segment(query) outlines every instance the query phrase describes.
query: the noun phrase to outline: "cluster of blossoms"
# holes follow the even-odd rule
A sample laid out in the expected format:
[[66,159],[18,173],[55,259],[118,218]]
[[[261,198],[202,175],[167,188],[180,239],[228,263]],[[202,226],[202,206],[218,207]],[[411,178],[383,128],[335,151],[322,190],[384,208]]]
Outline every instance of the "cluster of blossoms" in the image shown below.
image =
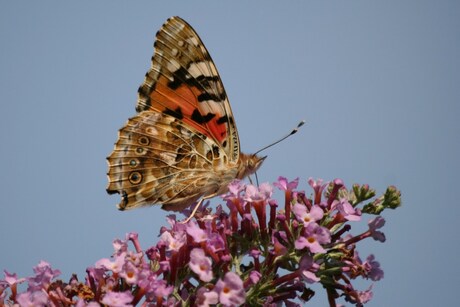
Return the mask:
[[[341,297],[350,303],[360,306],[372,298],[371,286],[362,292],[354,288],[351,281],[359,277],[375,282],[383,278],[383,272],[372,254],[363,261],[356,250],[356,243],[368,237],[384,243],[385,237],[379,229],[385,224],[384,218],[378,216],[384,209],[400,207],[400,192],[391,185],[382,196],[375,198],[375,192],[366,185],[355,185],[348,191],[340,179],[325,184],[320,180],[309,180],[313,193],[307,196],[304,191],[297,190],[298,179],[290,182],[281,176],[273,185],[263,184],[257,187],[236,181],[229,185],[229,192],[224,196],[229,212],[218,206],[214,212],[205,204],[188,223],[181,223],[173,216],[168,217],[169,227],[162,227],[159,243],[143,251],[139,243],[137,234],[129,233],[125,240],[115,240],[113,244],[115,251],[111,259],[101,259],[92,267],[88,268],[84,283],[73,275],[68,283],[55,279],[61,272],[52,269],[48,263],[42,262],[35,267],[33,277],[20,278],[5,271],[5,278],[0,281],[0,306],[18,304],[22,306],[199,306],[219,305],[224,306],[278,306],[281,302],[288,306],[299,306],[298,302],[307,302],[315,293],[310,287],[318,283],[326,290],[329,306],[336,306],[336,300]],[[350,235],[351,223],[361,221],[363,214],[377,215],[368,222],[368,229],[361,234]],[[274,186],[284,191],[284,204],[280,204],[272,197]],[[21,294],[17,287],[22,283],[27,283],[27,289]]]

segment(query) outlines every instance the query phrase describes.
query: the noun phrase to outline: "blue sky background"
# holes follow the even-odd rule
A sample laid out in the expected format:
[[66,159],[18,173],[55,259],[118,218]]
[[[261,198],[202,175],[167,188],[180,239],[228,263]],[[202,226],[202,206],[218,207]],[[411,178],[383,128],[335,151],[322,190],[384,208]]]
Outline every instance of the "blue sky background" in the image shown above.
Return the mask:
[[[292,1],[284,5],[279,1],[256,1],[250,2],[192,1],[1,1],[0,6],[0,160],[2,164],[0,176],[0,225],[1,239],[0,267],[23,276],[31,275],[33,266],[43,259],[60,269],[65,281],[75,272],[83,279],[86,267],[112,253],[111,241],[130,231],[139,232],[143,248],[154,244],[167,214],[158,207],[124,212],[115,209],[119,197],[106,195],[106,157],[112,150],[118,130],[134,112],[137,90],[150,64],[155,33],[168,17],[179,14],[199,32],[219,69],[232,105],[239,130],[243,151],[253,152],[289,131],[301,118],[308,121],[300,133],[266,152],[269,156],[259,174],[260,181],[275,181],[279,175],[301,178],[301,186],[307,190],[306,178],[343,179],[348,186],[354,183],[368,183],[382,193],[388,185],[396,185],[403,192],[403,208],[385,213],[387,243],[368,242],[363,245],[361,254],[375,253],[385,271],[385,278],[374,287],[376,298],[367,306],[453,306],[458,304],[457,289],[460,284],[458,223],[460,208],[458,202],[460,87],[460,1]],[[314,306],[324,306],[327,302],[322,289],[318,288]]]

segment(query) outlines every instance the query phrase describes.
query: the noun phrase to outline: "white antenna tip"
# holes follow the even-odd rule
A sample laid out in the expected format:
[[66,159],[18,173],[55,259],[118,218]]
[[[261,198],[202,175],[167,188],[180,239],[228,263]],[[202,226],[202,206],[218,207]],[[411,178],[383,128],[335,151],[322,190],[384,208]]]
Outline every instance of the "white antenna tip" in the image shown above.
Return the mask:
[[294,134],[298,131],[300,127],[304,125],[306,121],[304,120],[303,120],[299,122],[296,128],[293,129],[290,135]]

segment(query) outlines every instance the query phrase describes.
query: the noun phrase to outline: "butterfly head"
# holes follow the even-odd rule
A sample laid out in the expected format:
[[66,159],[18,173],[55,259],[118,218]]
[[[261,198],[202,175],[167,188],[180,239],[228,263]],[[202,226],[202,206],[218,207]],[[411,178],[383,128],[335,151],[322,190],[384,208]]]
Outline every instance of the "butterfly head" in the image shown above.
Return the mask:
[[242,179],[256,172],[260,167],[267,156],[265,156],[261,157],[254,154],[250,155],[249,155],[242,153],[240,155],[240,161],[237,176],[238,179]]

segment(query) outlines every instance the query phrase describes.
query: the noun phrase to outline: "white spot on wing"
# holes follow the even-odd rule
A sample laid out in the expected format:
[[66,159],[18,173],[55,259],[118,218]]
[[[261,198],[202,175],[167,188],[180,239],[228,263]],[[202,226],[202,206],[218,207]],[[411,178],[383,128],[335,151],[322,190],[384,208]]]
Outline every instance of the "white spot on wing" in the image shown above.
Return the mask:
[[199,42],[196,37],[190,37],[187,39],[188,40],[186,41],[194,46],[198,46],[199,44]]
[[147,134],[154,136],[155,136],[159,135],[158,130],[154,127],[147,127],[145,130]]
[[217,76],[218,76],[218,73],[213,64],[207,61],[203,61],[201,62],[197,62],[191,63],[189,68],[188,71],[192,76],[196,78],[200,76],[210,77]]
[[162,152],[160,153],[159,154],[160,158],[169,165],[172,165],[174,163],[176,156],[176,154],[168,152]]
[[188,129],[185,128],[181,126],[179,128],[181,135],[187,138],[190,138],[192,136],[192,132]]
[[180,64],[175,60],[173,59],[169,59],[169,62],[167,64],[167,69],[172,72],[173,72],[180,68]]

